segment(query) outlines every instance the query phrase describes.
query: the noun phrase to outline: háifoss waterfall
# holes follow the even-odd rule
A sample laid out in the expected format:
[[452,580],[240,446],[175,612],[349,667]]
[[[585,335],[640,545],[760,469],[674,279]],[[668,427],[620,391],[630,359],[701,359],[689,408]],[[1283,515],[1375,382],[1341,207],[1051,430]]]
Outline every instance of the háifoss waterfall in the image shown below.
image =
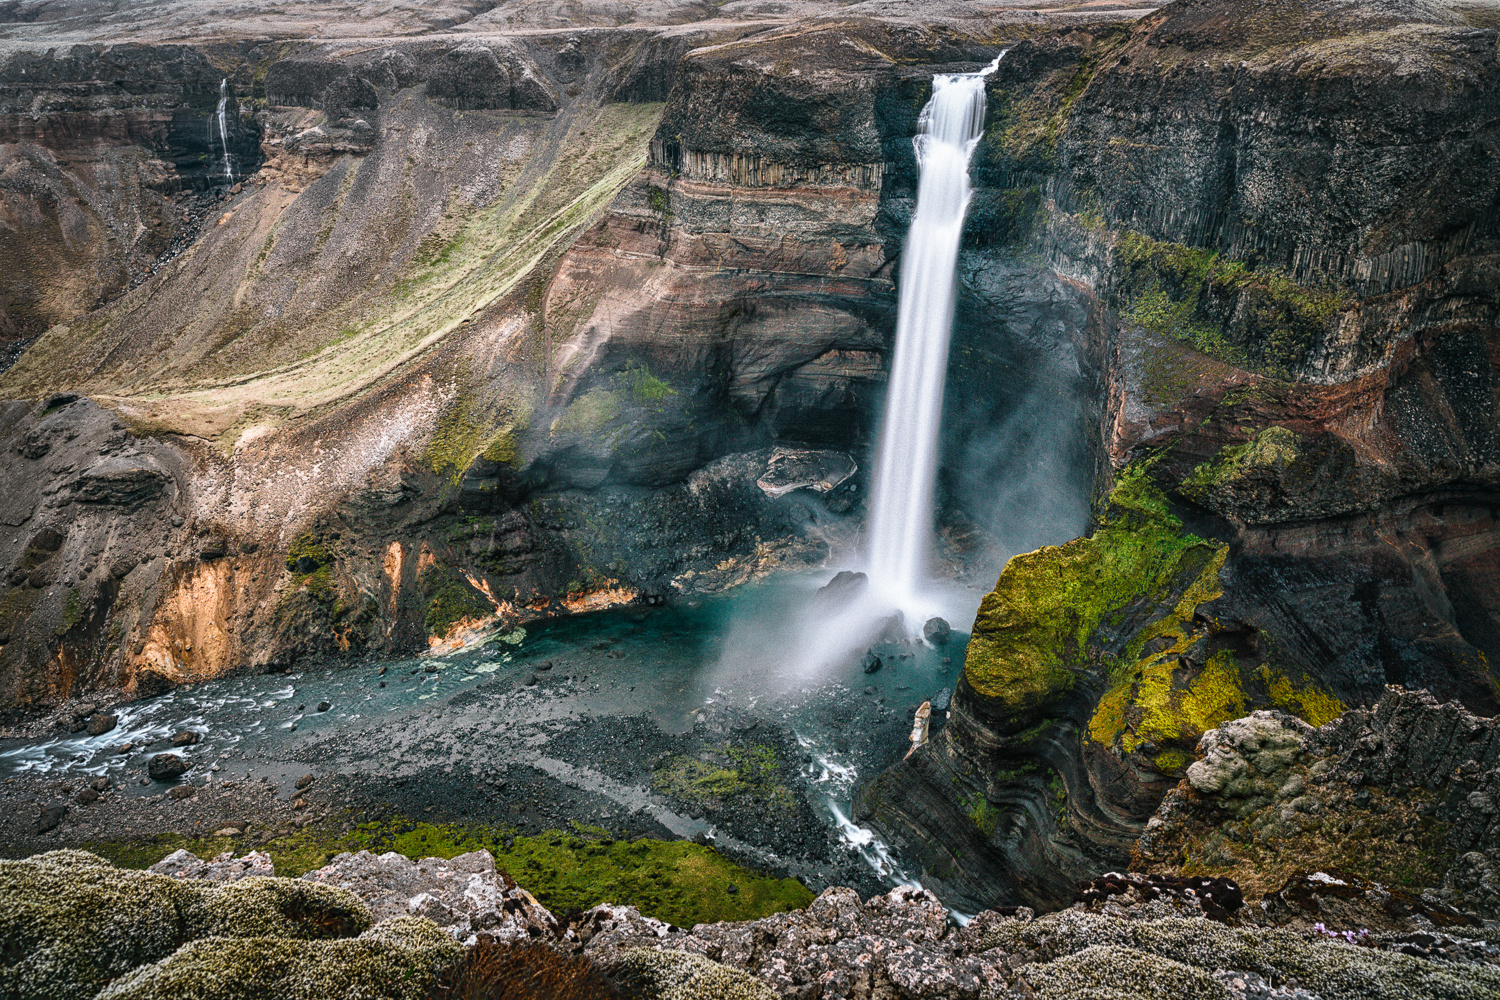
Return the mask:
[[921,114],[922,133],[913,140],[920,172],[917,203],[902,257],[895,355],[881,432],[867,536],[868,565],[871,587],[879,597],[908,613],[922,610],[934,517],[933,500],[948,351],[954,310],[956,264],[965,215],[970,199],[969,162],[982,131],[985,117],[985,78],[997,68],[1004,53],[980,73],[935,76],[932,96]]

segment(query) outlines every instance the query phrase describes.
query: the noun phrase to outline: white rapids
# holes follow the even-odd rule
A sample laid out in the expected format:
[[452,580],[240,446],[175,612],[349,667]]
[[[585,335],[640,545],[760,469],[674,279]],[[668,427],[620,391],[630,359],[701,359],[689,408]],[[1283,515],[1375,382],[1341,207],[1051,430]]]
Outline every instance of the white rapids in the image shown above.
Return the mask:
[[867,540],[870,586],[893,604],[905,610],[921,610],[929,573],[934,488],[946,368],[954,308],[956,267],[965,213],[970,200],[969,161],[983,131],[985,112],[985,78],[999,66],[1003,51],[983,72],[934,76],[933,95],[921,114],[922,133],[913,139],[920,173],[917,203],[902,257],[895,355],[882,425]]

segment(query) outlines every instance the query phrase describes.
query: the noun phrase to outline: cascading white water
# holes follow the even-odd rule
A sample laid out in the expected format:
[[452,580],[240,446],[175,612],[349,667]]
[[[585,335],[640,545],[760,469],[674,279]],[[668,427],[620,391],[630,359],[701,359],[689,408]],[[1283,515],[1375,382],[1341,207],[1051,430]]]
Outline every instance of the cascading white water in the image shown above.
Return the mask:
[[223,155],[223,175],[232,183],[234,179],[234,173],[228,141],[227,130],[227,109],[229,97],[227,86],[227,78],[221,80],[220,95],[217,107],[216,118],[219,138]]
[[868,565],[871,584],[898,607],[915,610],[927,576],[933,517],[933,495],[946,367],[954,307],[955,272],[964,216],[970,199],[969,160],[981,134],[985,115],[984,79],[997,68],[1004,51],[981,73],[934,76],[933,95],[921,114],[922,133],[913,140],[920,172],[917,203],[902,256],[895,355],[882,426],[868,533]]

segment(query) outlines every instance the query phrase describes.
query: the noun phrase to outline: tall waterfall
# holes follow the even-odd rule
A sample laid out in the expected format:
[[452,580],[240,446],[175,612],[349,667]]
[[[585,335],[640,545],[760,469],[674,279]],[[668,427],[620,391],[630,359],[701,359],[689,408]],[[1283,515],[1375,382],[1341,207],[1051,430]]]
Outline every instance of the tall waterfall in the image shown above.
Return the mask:
[[222,172],[231,184],[234,179],[234,170],[228,143],[227,126],[227,110],[229,98],[229,93],[227,87],[227,78],[221,79],[220,94],[216,114],[217,132],[223,155]]
[[883,420],[868,533],[868,565],[872,585],[903,608],[911,608],[927,577],[933,518],[933,498],[946,367],[954,308],[956,265],[964,217],[970,198],[969,161],[983,129],[985,114],[984,79],[997,68],[1004,51],[981,73],[934,76],[932,96],[920,116],[921,133],[913,140],[920,172],[917,203],[902,257],[895,355]]

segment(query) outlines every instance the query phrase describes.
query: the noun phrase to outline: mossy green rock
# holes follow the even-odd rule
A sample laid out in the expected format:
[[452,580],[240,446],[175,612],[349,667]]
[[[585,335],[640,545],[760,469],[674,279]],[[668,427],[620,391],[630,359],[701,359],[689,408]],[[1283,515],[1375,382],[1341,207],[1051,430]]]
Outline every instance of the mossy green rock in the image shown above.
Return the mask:
[[212,938],[191,942],[166,959],[133,972],[98,994],[98,1000],[303,1000],[424,1000],[435,979],[436,969],[458,959],[462,948],[429,920],[405,916],[388,921],[352,940],[310,941],[273,937],[240,939]]
[[117,869],[103,859],[83,851],[63,849],[20,861],[0,861],[0,941],[6,942],[0,967],[0,996],[21,1000],[89,1000],[106,984],[136,968],[169,956],[185,941],[207,936],[244,937],[272,934],[295,940],[356,934],[370,925],[370,913],[354,895],[326,886],[269,878],[253,878],[224,886],[180,881],[155,873]]
[[[983,599],[967,654],[964,676],[973,689],[1012,713],[1044,709],[1073,688],[1091,637],[1106,619],[1143,603],[1164,604],[1165,618],[1190,618],[1197,605],[1221,594],[1216,577],[1227,548],[1183,531],[1181,521],[1168,511],[1163,493],[1152,483],[1143,465],[1122,469],[1104,521],[1091,536],[1011,558],[993,591]],[[1140,643],[1150,637],[1142,627]]]
[[1228,996],[1225,989],[1207,972],[1161,957],[1117,946],[1098,945],[1049,963],[1023,967],[1021,974],[1039,1000],[1219,1000]]
[[296,939],[316,939],[352,937],[369,928],[372,922],[371,912],[356,896],[344,890],[314,882],[266,876],[259,876],[225,884],[209,892],[199,892],[186,909],[185,922],[189,937],[280,937]]
[[121,871],[85,851],[53,851],[22,861],[0,861],[0,941],[5,941],[0,970],[0,996],[22,1000],[85,1000],[94,996],[102,985],[135,967],[169,955],[178,947],[182,934],[182,907],[189,894],[185,886],[166,876],[147,872]]

